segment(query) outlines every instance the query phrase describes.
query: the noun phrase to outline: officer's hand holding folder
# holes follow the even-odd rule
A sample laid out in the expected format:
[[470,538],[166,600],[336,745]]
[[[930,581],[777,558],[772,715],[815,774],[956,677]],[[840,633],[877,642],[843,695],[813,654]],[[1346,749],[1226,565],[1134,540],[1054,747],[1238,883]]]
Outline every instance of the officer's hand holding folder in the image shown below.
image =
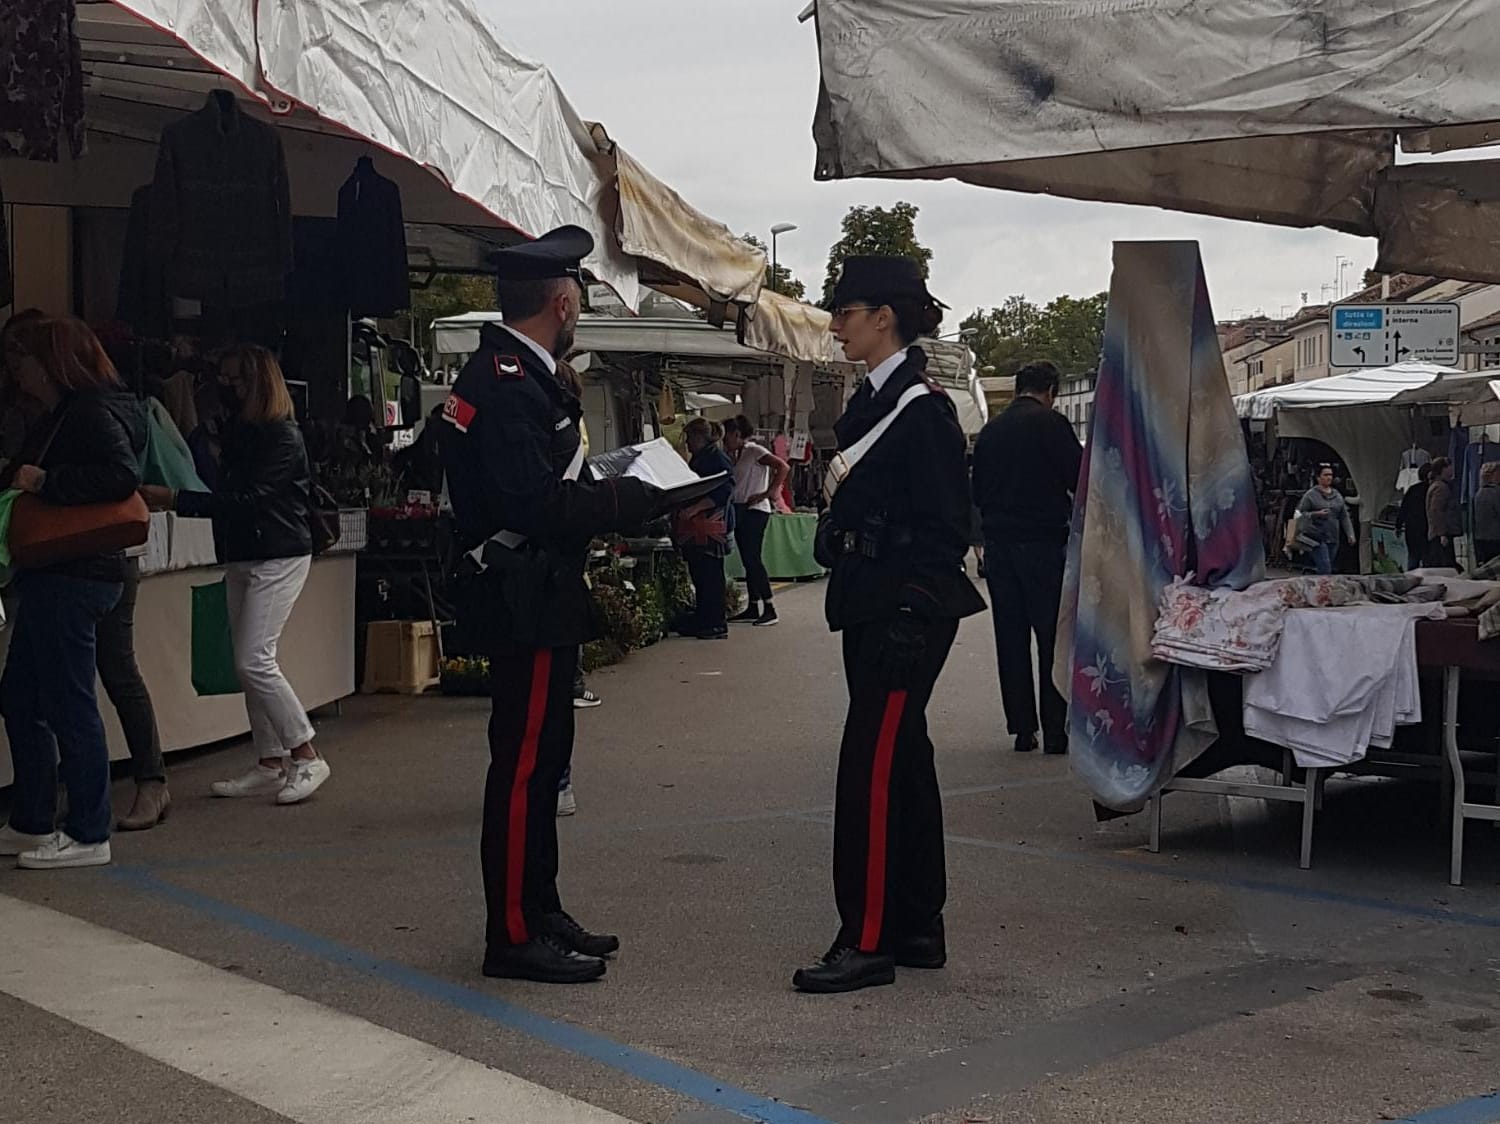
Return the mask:
[[711,493],[729,474],[721,472],[701,478],[692,470],[666,438],[658,438],[644,443],[613,450],[590,457],[586,463],[597,479],[632,477],[639,479],[661,492],[657,502],[662,511],[683,506]]

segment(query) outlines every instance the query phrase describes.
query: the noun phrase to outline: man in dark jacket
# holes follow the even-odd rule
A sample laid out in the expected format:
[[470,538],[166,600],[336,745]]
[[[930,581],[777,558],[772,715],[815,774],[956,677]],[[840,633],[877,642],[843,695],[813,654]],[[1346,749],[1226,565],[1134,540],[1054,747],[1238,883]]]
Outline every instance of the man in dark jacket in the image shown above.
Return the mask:
[[[1081,468],[1082,448],[1069,422],[1053,408],[1060,381],[1058,369],[1048,361],[1025,365],[1016,375],[1016,400],[983,428],[975,446],[972,475],[974,499],[983,516],[987,584],[990,589],[1002,699],[1008,727],[1019,753],[1035,750],[1039,728],[1047,753],[1066,753],[1066,704],[1052,683],[1051,674],[1074,493]],[[1032,655],[1033,635],[1040,665],[1040,722]]]
[[593,250],[592,238],[578,227],[564,227],[537,240],[495,254],[503,325],[487,325],[445,404],[439,445],[456,521],[467,552],[458,574],[460,624],[482,644],[489,658],[494,706],[489,731],[491,762],[485,789],[481,857],[488,910],[486,976],[575,984],[600,978],[619,942],[614,936],[586,932],[561,906],[557,885],[558,851],[555,813],[560,780],[571,759],[574,733],[573,683],[580,645],[601,635],[584,575],[586,548],[595,535],[640,527],[657,511],[659,492],[633,477],[592,482],[585,467],[580,434],[581,402],[557,376],[557,363],[571,348],[583,297],[581,260]]

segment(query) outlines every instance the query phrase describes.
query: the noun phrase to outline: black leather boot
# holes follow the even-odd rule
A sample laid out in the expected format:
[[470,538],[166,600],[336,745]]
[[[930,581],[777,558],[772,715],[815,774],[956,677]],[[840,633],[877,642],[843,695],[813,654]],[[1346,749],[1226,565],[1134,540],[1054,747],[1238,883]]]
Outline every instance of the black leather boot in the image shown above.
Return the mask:
[[897,942],[894,948],[895,963],[901,967],[934,970],[943,968],[946,963],[945,927],[940,915],[926,931]]
[[604,960],[578,954],[550,933],[540,933],[524,944],[493,949],[487,952],[482,970],[485,977],[528,980],[541,983],[570,984],[591,982],[605,975],[607,968]]
[[597,934],[587,931],[565,911],[543,917],[540,927],[546,932],[557,938],[568,949],[588,957],[602,958],[613,955],[621,948],[619,938],[611,934]]
[[1037,738],[1035,734],[1017,735],[1014,742],[1014,751],[1019,753],[1034,752],[1037,748]]
[[851,948],[837,948],[832,950],[816,965],[798,970],[793,976],[793,985],[799,990],[811,993],[839,993],[853,991],[868,987],[892,984],[895,979],[895,960],[891,955],[880,953],[867,953]]

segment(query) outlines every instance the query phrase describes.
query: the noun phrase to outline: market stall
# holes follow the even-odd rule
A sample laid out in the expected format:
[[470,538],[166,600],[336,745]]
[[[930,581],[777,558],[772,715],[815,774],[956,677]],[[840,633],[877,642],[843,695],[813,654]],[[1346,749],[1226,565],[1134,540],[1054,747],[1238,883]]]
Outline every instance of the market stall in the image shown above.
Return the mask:
[[[783,581],[804,580],[823,576],[825,569],[815,561],[813,551],[817,520],[817,514],[805,512],[773,513],[768,523],[762,549],[762,557],[769,576],[774,580]],[[742,580],[745,574],[737,549],[725,561],[726,575],[733,580]]]
[[[224,570],[215,562],[212,534],[206,521],[182,519],[163,513],[153,516],[151,535],[140,562],[142,574],[136,610],[136,656],[155,708],[163,751],[170,752],[207,745],[249,733],[249,724],[243,700],[239,695],[198,696],[193,686],[192,620],[194,588],[220,583]],[[312,712],[347,697],[354,690],[354,555],[337,547],[328,554],[314,560],[304,589],[289,620],[280,645],[282,667],[304,705]],[[128,750],[113,707],[101,705],[112,760],[128,759]],[[9,785],[12,776],[8,741],[0,724],[0,786]],[[3,665],[10,631],[0,628],[0,671]]]

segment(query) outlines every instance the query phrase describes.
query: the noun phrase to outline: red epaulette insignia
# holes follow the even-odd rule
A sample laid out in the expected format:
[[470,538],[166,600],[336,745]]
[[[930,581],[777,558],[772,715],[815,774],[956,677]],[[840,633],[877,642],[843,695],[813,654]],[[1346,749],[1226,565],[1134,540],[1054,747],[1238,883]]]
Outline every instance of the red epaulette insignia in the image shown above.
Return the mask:
[[512,355],[501,355],[497,354],[493,357],[496,377],[500,379],[519,379],[524,378],[524,368],[519,357]]

